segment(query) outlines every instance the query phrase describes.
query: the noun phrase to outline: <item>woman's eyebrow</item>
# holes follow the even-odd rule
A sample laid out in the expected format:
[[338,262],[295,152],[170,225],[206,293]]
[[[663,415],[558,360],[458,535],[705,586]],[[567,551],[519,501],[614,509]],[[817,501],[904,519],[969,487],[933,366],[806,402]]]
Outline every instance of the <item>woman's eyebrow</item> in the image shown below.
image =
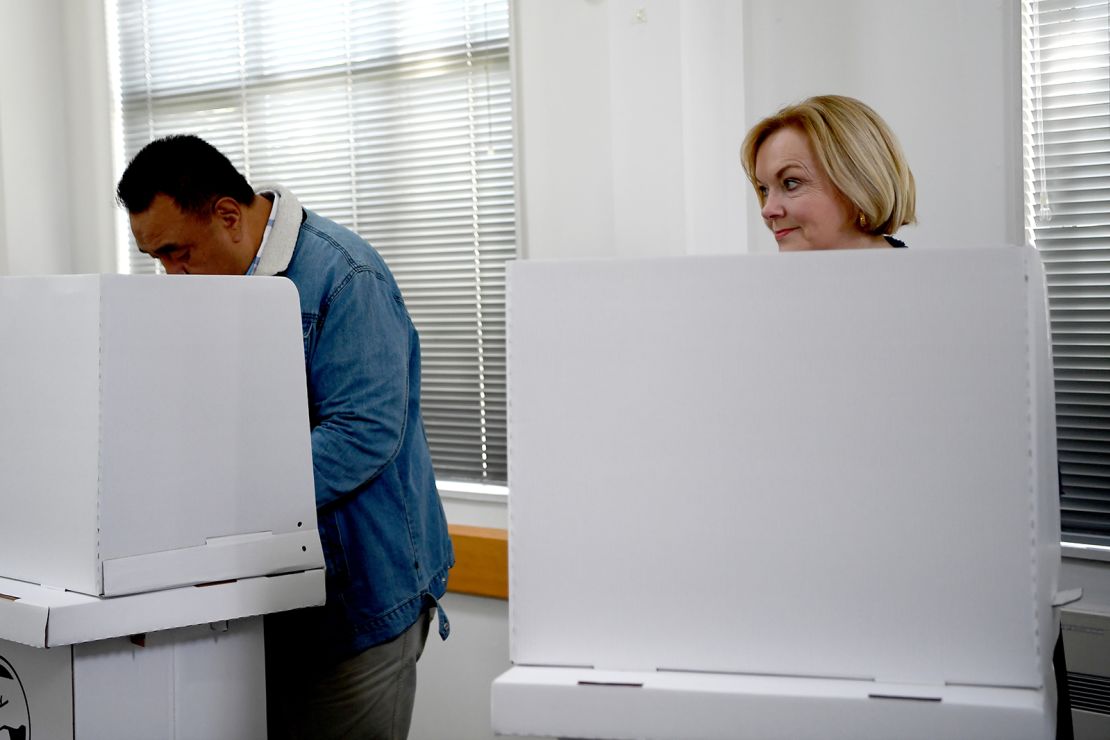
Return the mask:
[[780,168],[775,174],[775,178],[781,178],[783,174],[792,169],[800,169],[803,173],[806,172],[806,168],[799,163],[790,162]]
[[[800,169],[804,174],[807,170],[799,163],[792,162],[783,166],[773,174],[770,179],[775,180],[779,179],[789,170],[793,168]],[[757,177],[756,180],[757,184],[764,185],[763,181]]]

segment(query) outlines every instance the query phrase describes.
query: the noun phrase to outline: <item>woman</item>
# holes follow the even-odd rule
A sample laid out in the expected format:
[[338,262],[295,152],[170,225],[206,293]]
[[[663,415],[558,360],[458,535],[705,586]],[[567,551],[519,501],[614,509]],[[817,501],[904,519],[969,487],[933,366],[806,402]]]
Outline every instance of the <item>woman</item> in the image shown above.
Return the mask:
[[[891,236],[902,226],[915,222],[915,181],[892,130],[872,108],[857,100],[846,96],[826,95],[813,97],[787,107],[757,123],[746,135],[741,152],[744,169],[755,189],[764,222],[773,233],[781,251],[891,247],[907,246]],[[1071,740],[1073,732],[1062,632],[1056,643],[1053,659],[1057,688],[1057,738]]]
[[834,95],[811,97],[760,121],[745,137],[742,149],[743,166],[756,191],[764,221],[774,234],[781,251],[906,246],[892,236],[901,226],[915,222],[915,183],[894,133],[872,109],[854,98]]

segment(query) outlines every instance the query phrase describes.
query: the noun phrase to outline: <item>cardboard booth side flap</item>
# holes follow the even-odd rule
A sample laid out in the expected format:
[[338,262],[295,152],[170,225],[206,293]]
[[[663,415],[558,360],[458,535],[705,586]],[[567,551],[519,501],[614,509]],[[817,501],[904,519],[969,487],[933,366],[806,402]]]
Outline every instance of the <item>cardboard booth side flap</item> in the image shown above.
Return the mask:
[[50,608],[27,603],[21,600],[12,600],[6,597],[0,599],[0,639],[16,642],[35,647],[45,647],[47,640],[47,628]]
[[619,672],[516,666],[495,680],[491,692],[492,725],[496,734],[660,740],[688,736],[692,719],[696,718],[698,737],[707,740],[756,740],[772,736],[810,740],[836,738],[843,740],[935,740],[939,738],[974,737],[978,740],[1041,740],[1049,736],[1053,720],[1044,690],[954,686],[933,687],[927,697],[912,687],[861,681],[774,676],[643,672]]
[[0,481],[3,485],[3,514],[0,518],[0,576],[89,592],[96,591],[96,488],[98,464],[99,384],[99,284],[95,276],[31,276],[23,277],[0,277],[0,315],[11,318],[0,325],[0,402],[4,417],[0,429]]
[[258,615],[323,604],[325,597],[323,568],[274,576],[266,576],[208,585],[189,586],[161,591],[109,598],[93,598],[55,608],[52,612],[47,646],[64,645]]
[[187,585],[320,568],[324,566],[322,550],[318,530],[314,528],[286,534],[261,533],[259,537],[238,539],[229,543],[228,538],[219,538],[204,546],[180,549],[103,561],[105,596],[119,596]]

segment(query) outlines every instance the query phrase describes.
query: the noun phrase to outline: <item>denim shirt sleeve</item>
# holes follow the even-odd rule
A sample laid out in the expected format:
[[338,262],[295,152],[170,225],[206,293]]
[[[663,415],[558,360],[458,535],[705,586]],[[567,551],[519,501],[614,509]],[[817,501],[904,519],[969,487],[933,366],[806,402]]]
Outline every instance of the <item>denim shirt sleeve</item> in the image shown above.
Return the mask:
[[322,509],[370,483],[394,460],[404,437],[409,391],[409,367],[410,323],[406,311],[390,281],[373,270],[363,268],[352,271],[329,298],[314,327],[316,335],[308,365],[309,398],[313,424],[311,439],[317,507]]

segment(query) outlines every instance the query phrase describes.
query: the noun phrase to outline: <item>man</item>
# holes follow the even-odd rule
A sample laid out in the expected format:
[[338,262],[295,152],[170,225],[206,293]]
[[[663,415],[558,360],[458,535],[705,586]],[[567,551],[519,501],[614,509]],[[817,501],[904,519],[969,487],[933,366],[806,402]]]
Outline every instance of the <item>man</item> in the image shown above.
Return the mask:
[[[285,276],[297,286],[301,305],[318,522],[327,568],[327,605],[266,617],[270,737],[405,739],[411,718],[418,661],[453,558],[420,413],[420,356],[418,338],[393,277],[376,250],[354,233],[301,207],[293,193],[279,185],[257,194],[223,154],[196,136],[173,136],[151,142],[130,162],[117,187],[117,199],[127,209],[138,249],[161,262],[168,273]],[[439,633],[446,640],[449,626],[440,608]]]

